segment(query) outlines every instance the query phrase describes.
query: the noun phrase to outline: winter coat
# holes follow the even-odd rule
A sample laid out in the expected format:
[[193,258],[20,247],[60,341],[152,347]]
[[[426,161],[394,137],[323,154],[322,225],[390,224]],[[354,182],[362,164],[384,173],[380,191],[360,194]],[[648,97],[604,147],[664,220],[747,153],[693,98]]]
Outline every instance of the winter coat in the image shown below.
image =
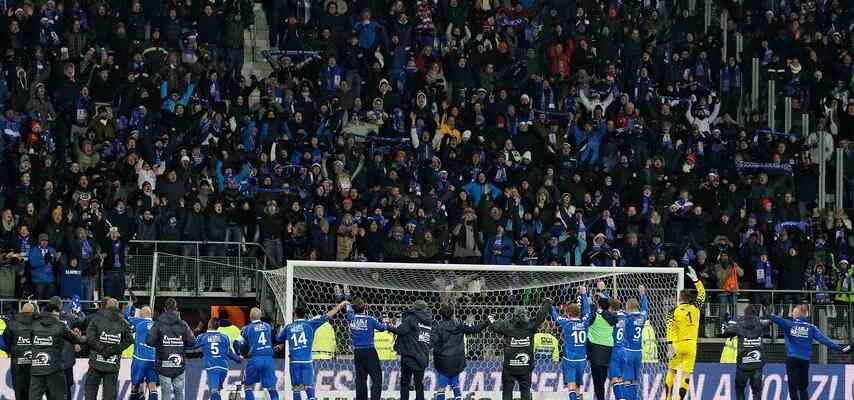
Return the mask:
[[57,254],[55,249],[51,247],[47,247],[43,253],[41,246],[34,246],[29,253],[29,260],[31,271],[32,282],[38,284],[49,284],[55,282],[55,277],[53,271],[53,266],[57,259]]
[[466,362],[465,335],[479,333],[489,325],[488,321],[481,322],[480,324],[474,326],[466,324],[460,321],[454,319],[440,322],[434,326],[431,341],[433,348],[434,366],[437,371],[445,376],[455,376],[465,370]]
[[534,368],[533,345],[533,340],[534,334],[538,331],[551,307],[551,302],[544,302],[541,308],[534,317],[527,321],[511,319],[497,322],[491,325],[490,329],[503,337],[503,351],[504,355],[503,370],[504,371],[514,375],[523,374],[530,374]]
[[167,311],[160,316],[150,329],[146,338],[146,344],[155,348],[156,352],[156,368],[159,374],[173,378],[184,374],[185,364],[184,348],[193,346],[195,338],[187,323],[181,319],[176,311]]
[[738,354],[736,362],[739,369],[747,371],[762,369],[765,361],[762,340],[762,335],[766,327],[771,323],[768,321],[762,321],[755,317],[745,317],[740,318],[736,321],[731,321],[726,325],[723,333],[724,337],[738,337]]
[[32,352],[31,358],[32,362],[30,371],[31,375],[38,376],[50,375],[61,371],[63,356],[63,349],[65,341],[77,344],[83,344],[87,341],[85,337],[75,336],[65,323],[60,320],[56,314],[48,313],[42,313],[37,315],[32,324]]
[[2,332],[3,339],[9,348],[9,355],[12,364],[29,365],[31,360],[28,354],[31,350],[31,341],[32,331],[35,314],[30,312],[28,313],[17,313],[6,321],[6,329]]
[[423,371],[428,367],[431,347],[431,338],[433,326],[433,318],[428,310],[420,310],[412,309],[407,312],[402,323],[396,327],[389,327],[388,330],[397,335],[394,348],[397,353],[401,355],[401,363],[415,370]]
[[119,371],[122,352],[134,342],[134,334],[128,322],[115,309],[102,309],[92,316],[86,331],[87,343],[90,349],[89,362],[89,367],[97,371],[112,373]]

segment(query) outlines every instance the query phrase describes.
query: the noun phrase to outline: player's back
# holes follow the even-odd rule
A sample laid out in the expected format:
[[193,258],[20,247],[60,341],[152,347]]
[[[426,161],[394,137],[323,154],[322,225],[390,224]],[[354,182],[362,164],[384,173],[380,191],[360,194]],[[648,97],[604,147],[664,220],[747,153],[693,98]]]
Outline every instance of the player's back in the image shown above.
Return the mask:
[[272,340],[272,328],[268,323],[261,321],[254,321],[243,328],[241,334],[241,341],[243,341],[243,346],[249,359],[264,357],[273,357]]
[[675,309],[673,313],[673,322],[670,330],[668,339],[674,342],[693,340],[697,340],[699,328],[700,309],[694,304],[680,304]]
[[205,367],[207,369],[228,369],[228,361],[230,350],[230,341],[228,337],[221,333],[213,331],[209,331],[197,337],[196,345],[202,349]]
[[625,347],[628,351],[638,352],[642,350],[643,342],[643,330],[648,317],[648,300],[645,294],[641,294],[639,301],[640,311],[634,311],[626,313],[625,322],[626,320],[625,334]]
[[149,331],[153,325],[153,320],[147,318],[135,317],[130,317],[129,322],[135,334],[134,353],[133,358],[143,361],[155,361],[156,354],[154,347],[148,346],[146,343],[146,339]]
[[587,357],[587,330],[589,326],[589,319],[575,318],[569,318],[559,317],[556,321],[563,331],[564,339],[564,353],[563,357],[570,361],[586,361]]
[[625,324],[625,349],[631,351],[641,351],[643,342],[642,337],[643,329],[647,319],[646,314],[641,312],[633,312],[626,315]]
[[287,341],[288,345],[288,355],[291,362],[312,362],[312,350],[315,334],[318,328],[329,319],[326,315],[319,318],[311,320],[300,319],[294,321],[285,327],[277,339],[281,342]]
[[616,323],[613,330],[613,339],[614,343],[613,350],[614,352],[618,352],[625,348],[626,342],[626,332],[627,314],[622,311],[618,311],[615,315],[616,319]]

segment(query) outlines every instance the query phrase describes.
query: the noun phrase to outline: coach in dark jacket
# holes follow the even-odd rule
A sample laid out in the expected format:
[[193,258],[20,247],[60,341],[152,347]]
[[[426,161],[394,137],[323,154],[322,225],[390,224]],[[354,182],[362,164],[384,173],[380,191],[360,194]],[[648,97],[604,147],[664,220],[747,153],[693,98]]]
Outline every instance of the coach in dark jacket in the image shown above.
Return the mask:
[[462,398],[459,386],[459,374],[465,370],[466,364],[465,335],[478,333],[489,326],[489,321],[484,321],[477,325],[472,326],[455,319],[453,306],[446,304],[442,304],[439,309],[439,313],[443,320],[434,326],[431,342],[433,346],[434,366],[438,374],[436,380],[437,385],[436,390],[440,393],[444,393],[446,386],[450,385],[454,393],[454,398]]
[[185,347],[190,347],[195,343],[195,338],[187,323],[180,318],[176,301],[171,298],[166,300],[164,306],[165,310],[151,327],[146,338],[146,344],[155,348],[156,352],[156,368],[160,377],[160,382],[163,393],[170,393],[169,399],[173,397],[175,393],[184,393]]
[[105,297],[102,303],[102,309],[92,316],[86,331],[87,343],[90,349],[89,367],[85,384],[85,392],[86,400],[95,400],[99,389],[103,381],[103,400],[117,399],[117,382],[121,359],[121,353],[133,343],[134,339],[131,327],[118,311],[118,301],[112,298]]
[[[72,388],[75,382],[73,372],[74,366],[76,362],[76,354],[79,349],[78,345],[67,342],[66,341],[63,348],[62,363],[62,368],[64,372],[69,399],[71,398]],[[60,320],[64,322],[70,329],[85,329],[86,323],[86,316],[78,309],[72,309],[61,310],[60,316]]]
[[390,331],[398,336],[394,345],[395,350],[401,357],[401,374],[400,399],[405,400],[409,399],[410,384],[413,378],[415,388],[416,400],[424,400],[423,378],[425,370],[429,364],[429,359],[431,348],[431,339],[433,323],[433,318],[425,301],[419,299],[405,315],[403,321],[398,327],[388,327]]
[[738,337],[738,352],[736,362],[737,366],[736,377],[736,399],[741,400],[746,399],[745,392],[746,387],[749,383],[754,399],[762,399],[763,369],[765,361],[762,340],[762,335],[771,322],[767,320],[761,320],[754,315],[753,307],[749,306],[745,308],[743,316],[735,321],[730,321],[723,328],[723,337]]
[[30,379],[32,327],[35,315],[34,310],[34,305],[30,303],[26,303],[21,306],[21,311],[8,320],[6,328],[3,333],[3,338],[9,349],[11,376],[16,399],[28,399]]
[[534,335],[542,324],[552,304],[551,299],[545,299],[541,308],[532,319],[525,308],[520,306],[514,309],[511,320],[495,322],[489,328],[504,337],[503,344],[504,359],[502,374],[502,400],[512,400],[514,386],[518,383],[522,400],[531,400],[531,374],[534,366],[533,349],[533,339]]
[[52,300],[44,306],[44,311],[35,318],[32,325],[32,360],[29,392],[28,399],[33,400],[40,400],[45,394],[48,400],[65,400],[67,396],[67,387],[62,367],[64,341],[79,344],[86,343],[86,338],[73,333],[59,317],[59,313],[61,305]]

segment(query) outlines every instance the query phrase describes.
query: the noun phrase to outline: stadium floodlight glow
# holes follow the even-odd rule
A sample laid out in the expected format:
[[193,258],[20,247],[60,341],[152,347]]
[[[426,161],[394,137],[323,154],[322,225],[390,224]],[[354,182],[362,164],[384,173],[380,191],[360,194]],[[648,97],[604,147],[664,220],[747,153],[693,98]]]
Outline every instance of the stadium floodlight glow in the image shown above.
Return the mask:
[[[650,307],[650,321],[644,332],[645,359],[644,372],[659,376],[666,371],[666,352],[663,347],[667,319],[676,305],[679,291],[685,285],[683,268],[651,268],[629,267],[474,265],[411,263],[334,262],[289,260],[284,268],[263,272],[275,296],[278,310],[286,324],[291,322],[294,308],[299,305],[305,308],[309,317],[323,314],[342,299],[363,298],[368,305],[368,313],[378,318],[400,319],[416,300],[423,300],[432,306],[435,318],[439,320],[436,310],[441,303],[454,303],[457,319],[473,323],[484,320],[489,314],[504,319],[515,306],[528,306],[533,312],[545,298],[552,298],[561,311],[565,304],[577,302],[577,287],[582,285],[588,288],[591,299],[600,291],[624,301],[638,296],[637,287],[646,286]],[[501,339],[489,330],[467,338],[467,360],[471,363],[500,359],[501,355]],[[341,316],[330,321],[335,333],[335,354],[323,360],[315,360],[316,369],[324,369],[324,363],[340,365],[341,361],[352,359],[352,346],[346,320]],[[547,321],[541,331],[551,330],[556,337],[562,337]],[[285,389],[289,397],[291,388],[286,372]]]

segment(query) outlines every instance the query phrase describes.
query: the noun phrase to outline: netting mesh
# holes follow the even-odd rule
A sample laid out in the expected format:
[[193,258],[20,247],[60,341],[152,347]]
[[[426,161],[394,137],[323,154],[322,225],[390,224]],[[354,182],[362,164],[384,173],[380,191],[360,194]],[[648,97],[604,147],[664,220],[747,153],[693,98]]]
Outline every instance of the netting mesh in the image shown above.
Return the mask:
[[[524,272],[500,270],[477,270],[475,266],[452,269],[440,266],[432,270],[429,265],[405,266],[370,266],[331,263],[327,266],[305,266],[295,262],[293,269],[293,293],[287,293],[286,268],[268,271],[264,274],[275,296],[279,315],[284,321],[287,302],[305,307],[311,317],[325,313],[340,300],[361,297],[369,304],[367,313],[379,318],[399,318],[417,300],[424,300],[433,307],[434,318],[439,319],[438,306],[443,303],[454,303],[457,318],[472,324],[485,320],[490,314],[499,319],[508,317],[515,306],[528,306],[532,313],[538,309],[543,299],[552,298],[558,307],[578,301],[577,288],[583,284],[591,295],[603,291],[624,301],[638,295],[637,287],[646,286],[649,299],[649,325],[644,332],[645,352],[644,373],[653,376],[666,370],[663,342],[667,317],[676,304],[678,277],[677,273],[651,270],[647,272],[621,272],[604,268],[602,272],[558,270]],[[479,334],[468,336],[466,350],[469,367],[475,367],[478,362],[499,360],[501,356],[501,338],[487,330]],[[335,364],[337,369],[346,364],[339,361],[351,359],[353,353],[349,327],[344,317],[340,316],[330,321],[335,333],[335,353],[314,364],[322,369],[325,363]],[[539,332],[553,334],[563,350],[563,335],[548,318]],[[539,362],[554,362],[549,351],[543,351]]]

